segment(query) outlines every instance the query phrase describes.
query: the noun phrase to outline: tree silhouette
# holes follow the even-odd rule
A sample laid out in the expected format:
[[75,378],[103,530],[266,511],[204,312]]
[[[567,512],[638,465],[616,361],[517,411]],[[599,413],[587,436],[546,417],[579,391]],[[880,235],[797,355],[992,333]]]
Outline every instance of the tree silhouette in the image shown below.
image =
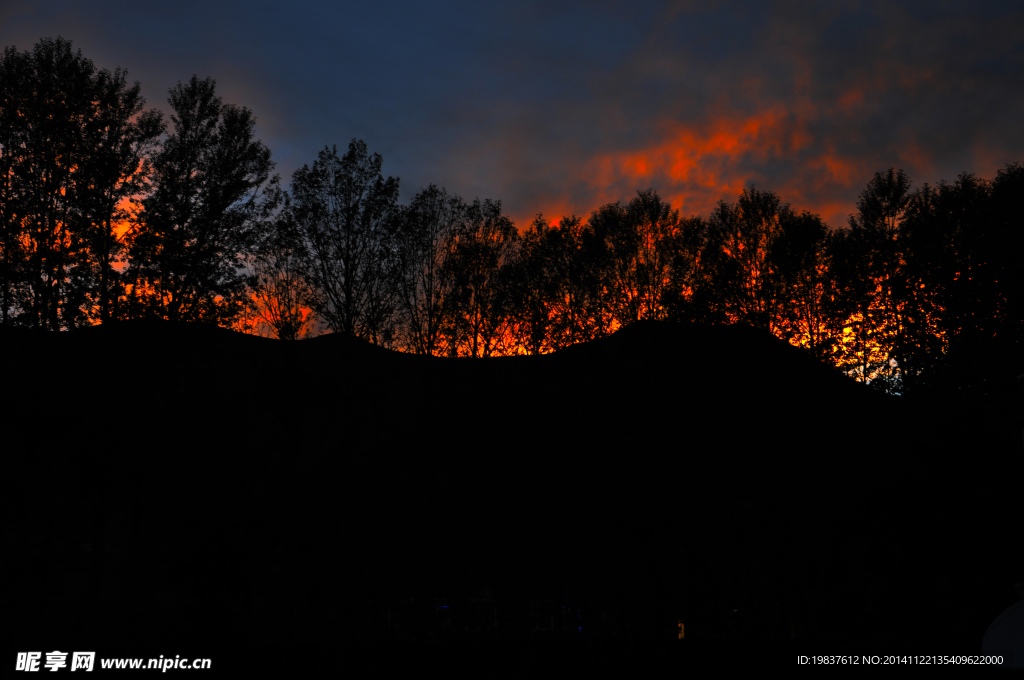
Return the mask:
[[719,272],[714,284],[724,298],[725,315],[731,320],[746,323],[776,334],[781,331],[786,314],[784,296],[771,256],[773,243],[781,234],[780,215],[784,209],[778,196],[771,192],[763,192],[752,187],[743,191],[736,204],[719,203],[710,220],[710,229],[716,234],[710,239],[727,257],[719,263]]
[[0,246],[3,250],[0,260],[0,282],[2,298],[0,312],[2,324],[6,327],[13,320],[16,302],[24,299],[25,272],[23,266],[26,255],[22,237],[25,229],[23,188],[18,176],[18,162],[23,153],[23,119],[20,112],[27,105],[24,101],[30,88],[28,83],[31,72],[31,54],[19,52],[14,47],[6,47],[0,61],[0,231]]
[[332,147],[293,175],[290,203],[277,183],[268,149],[253,137],[255,120],[248,109],[222,103],[212,79],[193,79],[170,90],[173,132],[160,144],[164,126],[158,111],[145,111],[139,84],[129,85],[125,70],[99,70],[64,38],[46,38],[26,52],[4,48],[0,68],[0,323],[55,330],[143,316],[270,330],[280,338],[294,338],[308,331],[311,312],[328,330],[355,335],[377,344],[430,355],[471,356],[552,352],[647,318],[749,324],[792,342],[873,386],[908,394],[940,389],[974,393],[1018,365],[1024,324],[1021,271],[1014,257],[1024,241],[1020,227],[1024,172],[1019,164],[1007,165],[991,182],[969,174],[914,191],[905,172],[893,168],[873,174],[846,228],[830,230],[817,215],[795,210],[771,192],[749,187],[732,203],[721,201],[710,216],[684,218],[652,189],[596,209],[585,222],[572,215],[552,225],[541,215],[520,235],[495,201],[467,203],[430,184],[407,207],[397,204],[399,180],[381,175],[382,158],[354,139],[343,157]]
[[639,193],[629,204],[626,209],[630,230],[636,234],[636,250],[632,273],[638,319],[662,319],[665,315],[661,302],[669,277],[669,272],[676,246],[679,219],[678,210],[673,210],[670,204],[663,201],[653,188]]
[[830,241],[829,255],[830,271],[836,290],[835,307],[838,317],[842,319],[843,332],[840,342],[838,365],[842,370],[863,382],[886,361],[885,354],[878,341],[879,336],[875,311],[872,307],[876,285],[866,265],[870,251],[870,244],[864,238],[863,231],[855,229],[842,229],[834,232]]
[[807,347],[816,358],[831,360],[838,347],[842,332],[842,309],[837,300],[838,293],[831,271],[829,242],[831,233],[819,216],[805,211],[798,213],[788,208],[781,211],[779,217],[779,234],[770,247],[770,257],[783,290],[786,318],[778,334],[791,342]]
[[539,214],[523,236],[513,276],[513,325],[519,344],[532,354],[549,352],[605,335],[611,318],[607,303],[602,294],[603,284],[602,267],[607,260],[607,252],[604,244],[589,222],[585,224],[578,216],[563,217],[556,226],[550,223]]
[[254,137],[255,118],[248,108],[224,104],[215,93],[215,80],[193,76],[187,85],[180,83],[169,91],[174,129],[153,161],[156,188],[143,202],[142,228],[133,236],[130,252],[128,316],[156,316],[170,320],[228,324],[241,313],[247,301],[246,259],[256,246],[265,220],[280,203],[281,193],[277,186],[277,177],[269,178],[273,166],[269,149]]
[[15,307],[19,321],[29,326],[54,330],[76,326],[86,321],[88,292],[90,286],[87,217],[83,209],[83,197],[88,185],[83,167],[90,151],[86,128],[96,118],[96,70],[92,62],[71,49],[71,43],[61,38],[40,40],[31,51],[19,54],[13,47],[6,48],[3,57],[3,119],[4,211],[4,316],[7,320]]
[[708,246],[708,223],[698,215],[680,220],[670,274],[663,295],[663,303],[667,319],[677,321],[694,321],[708,318],[710,314],[712,291],[711,276],[713,268],[708,266],[715,262],[717,253],[712,253]]
[[346,153],[339,159],[336,147],[322,149],[312,167],[305,166],[294,173],[292,183],[294,218],[304,238],[308,255],[304,273],[313,290],[312,308],[331,330],[356,336],[377,344],[390,344],[394,341],[396,296],[394,284],[398,262],[397,232],[401,216],[397,206],[399,180],[393,177],[383,178],[381,171],[383,160],[379,154],[369,155],[364,141],[352,140]]
[[556,349],[591,340],[604,334],[607,317],[603,310],[601,273],[599,269],[603,245],[592,227],[574,215],[560,220],[558,226],[547,231],[545,244],[551,315],[549,326],[550,346]]
[[902,356],[907,365],[904,375],[920,389],[965,393],[984,389],[979,383],[995,380],[998,374],[1017,368],[1020,338],[1019,273],[1011,254],[1020,244],[1020,169],[1016,164],[999,171],[992,183],[963,172],[954,183],[941,182],[937,187],[925,186],[911,197],[903,224],[908,300]]
[[3,324],[15,321],[43,328],[59,329],[110,319],[111,281],[117,277],[112,262],[125,252],[116,230],[127,216],[128,198],[146,191],[149,168],[147,158],[163,128],[160,114],[154,110],[144,112],[139,83],[128,86],[126,72],[119,68],[112,72],[97,69],[64,39],[42,39],[30,53],[7,48],[0,62],[3,77],[0,86],[0,164],[3,168],[0,204],[3,257],[0,266],[0,283],[3,287]]
[[303,274],[303,263],[306,257],[301,236],[289,210],[283,212],[273,221],[271,229],[256,249],[252,259],[252,309],[255,324],[262,323],[271,329],[276,337],[283,340],[295,340],[309,330],[310,316],[309,306],[312,292]]
[[957,315],[952,284],[957,277],[957,253],[965,254],[958,233],[960,220],[952,219],[957,211],[948,209],[952,189],[943,182],[936,188],[926,184],[911,195],[901,227],[906,250],[906,265],[905,272],[909,306],[907,310],[905,326],[905,341],[913,350],[905,353],[900,367],[902,375],[903,387],[913,393],[931,379],[937,364],[947,350],[950,331],[955,324],[950,323]]
[[[126,203],[135,197],[149,192],[151,170],[150,157],[165,126],[160,112],[154,109],[143,112],[144,100],[141,96],[139,82],[128,88],[125,71],[117,69],[113,74],[100,70],[95,83],[98,114],[86,128],[87,144],[91,151],[82,167],[89,189],[84,199],[87,206],[86,222],[89,235],[89,247],[98,272],[98,291],[95,302],[100,320],[105,322],[111,318],[111,280],[118,275],[112,266],[114,258],[125,254],[124,235],[115,233],[117,225],[128,222],[130,214]],[[117,301],[120,289],[116,286],[112,300]]]
[[552,284],[549,277],[547,253],[543,252],[546,233],[552,229],[542,214],[538,214],[526,231],[522,234],[516,256],[510,265],[509,288],[509,331],[516,347],[528,354],[535,355],[550,351],[548,340],[550,333],[552,294]]
[[501,202],[476,199],[466,210],[464,226],[458,231],[452,253],[447,262],[452,278],[452,294],[448,299],[447,325],[444,331],[449,356],[484,357],[499,353],[511,353],[513,343],[510,333],[510,279],[519,239],[514,223],[501,213]]
[[639,320],[664,318],[665,312],[661,304],[661,296],[668,283],[679,219],[678,213],[660,198],[654,190],[641,191],[625,208],[618,203],[607,204],[592,214],[588,225],[603,246],[603,253],[596,258],[601,271],[610,319],[619,326],[624,326]]
[[420,354],[434,355],[444,351],[442,330],[449,323],[445,315],[453,309],[448,301],[453,289],[452,268],[449,263],[459,229],[463,226],[467,207],[458,196],[450,195],[443,189],[431,184],[415,196],[403,215],[399,232],[397,292],[403,320],[403,343],[408,350]]
[[1010,365],[1015,355],[1019,359],[1024,341],[1024,277],[1018,256],[1024,246],[1024,233],[1022,213],[1024,209],[1024,167],[1017,163],[1012,163],[998,171],[991,184],[990,207],[988,232],[980,241],[981,249],[988,265],[989,275],[985,280],[991,287],[991,293],[985,296],[998,299],[997,318],[997,328],[993,329],[993,335],[996,339],[995,354],[999,363]]
[[871,335],[876,343],[885,348],[885,355],[877,369],[888,383],[895,385],[897,379],[896,368],[891,366],[893,360],[898,366],[907,361],[906,354],[910,351],[905,337],[908,296],[905,273],[904,240],[900,228],[911,196],[910,192],[911,182],[902,170],[890,169],[884,173],[875,173],[858,200],[858,213],[850,218],[851,229],[855,239],[862,244],[861,258],[872,283],[871,299],[861,311],[861,322],[866,328],[865,335]]

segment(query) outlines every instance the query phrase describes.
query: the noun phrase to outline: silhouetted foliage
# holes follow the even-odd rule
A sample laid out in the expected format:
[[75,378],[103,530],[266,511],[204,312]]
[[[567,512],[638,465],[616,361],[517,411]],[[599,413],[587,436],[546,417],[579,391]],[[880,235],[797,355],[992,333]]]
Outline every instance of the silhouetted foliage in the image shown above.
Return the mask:
[[[931,644],[944,635],[973,645],[1006,600],[999,590],[1021,562],[1004,540],[1019,513],[1019,400],[993,399],[983,406],[953,403],[949,396],[1006,397],[1022,369],[1024,323],[1024,167],[1009,164],[990,182],[970,174],[915,190],[902,170],[875,173],[847,227],[836,229],[753,185],[709,215],[684,218],[652,189],[553,224],[540,215],[521,234],[496,199],[468,202],[432,184],[399,206],[397,178],[382,177],[382,158],[354,139],[343,157],[331,146],[293,176],[290,197],[282,190],[250,110],[221,102],[209,77],[170,89],[173,131],[161,144],[163,124],[121,72],[99,71],[66,41],[46,39],[29,52],[5,49],[0,64],[0,267],[5,448],[14,451],[9,488],[12,589],[2,600],[19,624],[19,645],[86,630],[131,644],[144,640],[275,645],[311,642],[346,659],[366,653],[368,632],[525,640],[555,634],[589,639],[666,640],[684,615],[689,636],[720,639],[789,637],[900,641],[912,630]],[[81,450],[84,434],[113,426],[128,445]],[[238,398],[238,381],[254,372],[275,406]],[[291,340],[315,335],[314,322],[334,332],[289,344],[233,333],[217,324]],[[949,556],[948,537],[958,527],[976,549]],[[143,408],[125,408],[125,384],[142,395]],[[51,614],[89,590],[89,606]],[[515,356],[499,361],[448,361],[433,358]],[[73,375],[63,357],[89,357]],[[195,413],[210,414],[211,426],[194,429]],[[965,450],[984,464],[962,466]],[[853,417],[868,424],[850,435]]]
[[449,263],[459,230],[462,226],[467,207],[459,197],[447,193],[445,189],[431,185],[416,195],[403,214],[398,239],[397,291],[399,312],[401,316],[402,344],[411,352],[430,355],[445,354],[443,329],[449,325],[448,316],[453,309],[448,299],[453,295],[453,271]]
[[90,225],[90,249],[98,269],[99,289],[95,302],[99,309],[98,316],[101,322],[118,317],[117,309],[111,309],[123,292],[118,271],[113,268],[113,260],[126,257],[125,237],[131,235],[126,228],[122,234],[116,234],[116,225],[127,225],[132,217],[130,200],[150,191],[151,167],[150,158],[165,127],[160,112],[154,109],[144,112],[139,82],[127,88],[125,72],[119,69],[112,74],[106,71],[99,71],[96,82],[98,115],[87,131],[89,148],[88,161],[82,167],[89,187],[86,222]]
[[127,313],[129,317],[154,316],[170,320],[226,324],[239,317],[248,301],[246,258],[256,248],[265,221],[282,200],[277,177],[269,177],[273,167],[269,148],[254,138],[255,119],[250,109],[224,103],[215,93],[215,80],[192,77],[188,84],[180,83],[169,91],[174,129],[154,158],[155,188],[143,201],[142,227],[132,239],[128,274]]
[[1024,168],[1018,163],[1013,163],[999,170],[991,185],[989,222],[987,232],[979,241],[987,263],[991,292],[997,301],[995,337],[997,361],[1004,362],[1010,357],[1021,357],[1024,343],[1024,271],[1020,265],[1019,254],[1024,251]]
[[463,224],[457,232],[451,253],[446,262],[450,272],[452,288],[447,300],[446,322],[442,330],[449,356],[485,357],[500,353],[514,353],[510,338],[511,282],[519,237],[513,222],[501,212],[501,201],[475,200],[465,211]]
[[0,283],[3,287],[3,324],[13,321],[40,328],[63,329],[109,318],[114,258],[125,254],[115,227],[127,217],[126,201],[145,191],[149,172],[147,158],[163,128],[160,114],[155,109],[144,113],[139,83],[129,87],[125,70],[97,70],[92,62],[73,50],[70,41],[42,39],[31,52],[18,53],[13,47],[6,48],[0,65],[3,76],[0,86],[0,159],[3,175],[0,203],[3,257],[0,266]]
[[1022,367],[1021,339],[1020,268],[1012,254],[1021,246],[1021,225],[1024,220],[1020,198],[1022,183],[1020,165],[1013,164],[1002,170],[991,183],[965,172],[952,184],[942,182],[936,187],[924,186],[911,197],[904,228],[907,252],[907,286],[914,316],[910,320],[904,355],[907,368],[905,378],[921,389],[968,393],[989,391],[983,383],[995,381],[999,375]]
[[11,142],[14,181],[19,197],[14,219],[20,220],[25,244],[24,285],[18,305],[27,325],[54,330],[74,327],[84,321],[88,280],[82,273],[88,262],[88,244],[81,205],[78,166],[89,151],[84,123],[95,115],[92,102],[96,71],[92,62],[71,49],[71,43],[59,38],[39,41],[31,53],[15,59],[11,47],[5,53],[5,61],[11,59],[22,72],[16,106],[20,126]]
[[771,257],[773,244],[781,233],[780,214],[789,207],[782,205],[780,200],[773,192],[762,192],[753,187],[742,192],[737,205],[720,202],[711,219],[711,229],[717,233],[714,239],[727,257],[714,284],[723,298],[725,315],[731,322],[742,322],[778,335],[784,324],[786,309],[781,282]]
[[530,354],[549,352],[602,336],[607,332],[608,314],[606,303],[602,298],[602,279],[599,267],[604,247],[591,225],[574,216],[562,218],[556,226],[550,224],[539,214],[524,235],[512,279],[514,283],[513,302],[514,331],[518,342]]
[[868,358],[866,342],[859,350],[864,370],[876,372],[879,379],[876,385],[884,384],[898,390],[899,380],[892,363],[906,363],[906,321],[908,298],[905,273],[904,241],[900,229],[910,197],[911,183],[903,171],[890,168],[886,173],[876,173],[862,193],[857,205],[858,213],[850,218],[850,227],[855,239],[861,246],[860,256],[861,266],[870,282],[870,290],[859,310],[859,335],[871,338],[872,344],[880,347],[875,357]]
[[715,264],[719,250],[708,246],[709,228],[707,221],[698,216],[680,219],[678,236],[669,278],[663,296],[663,305],[666,311],[666,318],[675,321],[694,321],[698,319],[711,319],[714,306],[711,276],[713,268],[708,264]]
[[709,217],[683,217],[653,189],[595,209],[586,221],[571,215],[550,224],[542,215],[520,233],[495,201],[466,201],[431,184],[405,206],[398,205],[398,179],[381,175],[383,159],[355,139],[341,158],[333,146],[294,174],[287,206],[266,147],[253,138],[254,118],[248,109],[222,103],[211,79],[180,84],[171,91],[174,131],[161,145],[162,121],[157,111],[144,112],[138,84],[128,87],[124,71],[99,71],[64,39],[43,39],[30,53],[7,48],[0,63],[0,279],[3,323],[61,330],[111,319],[147,316],[215,323],[288,337],[325,329],[420,354],[459,356],[542,354],[598,338],[643,319],[674,319],[715,324],[744,323],[769,331],[873,387],[901,395],[939,390],[972,393],[1020,366],[1023,307],[1020,270],[1012,256],[1021,246],[1021,165],[1008,165],[990,182],[971,175],[914,190],[902,169],[874,173],[846,227],[831,229],[815,215],[794,209],[773,192],[748,187],[733,204],[722,200]]
[[19,166],[27,152],[24,148],[26,133],[24,126],[27,121],[19,112],[29,104],[26,100],[31,87],[32,57],[28,52],[19,52],[13,47],[6,47],[0,61],[0,231],[0,246],[3,250],[0,260],[0,285],[2,289],[0,320],[5,327],[17,316],[18,306],[24,305],[27,293],[26,286],[27,245],[22,237],[26,229],[24,206],[27,200]]
[[394,281],[398,264],[398,246],[396,238],[400,215],[397,203],[399,180],[390,176],[385,180],[381,173],[383,160],[379,154],[369,155],[365,142],[352,140],[346,153],[339,159],[336,147],[323,149],[312,166],[305,166],[293,174],[292,191],[294,218],[304,238],[308,257],[304,273],[312,288],[312,308],[331,330],[366,339],[376,344],[391,345],[395,339],[395,311],[397,303]]
[[769,248],[769,259],[773,264],[782,291],[781,296],[784,307],[784,318],[777,334],[794,343],[804,339],[808,350],[817,358],[832,362],[836,357],[842,332],[843,312],[830,261],[831,255],[830,241],[834,238],[819,216],[805,211],[798,214],[787,207],[779,213],[779,233]]
[[303,264],[307,259],[304,243],[290,211],[283,211],[272,223],[269,233],[263,238],[253,254],[250,265],[252,272],[251,293],[251,324],[258,333],[257,325],[262,324],[269,328],[277,338],[284,340],[294,340],[308,332],[313,321],[311,317],[312,291],[303,273]]
[[660,198],[654,190],[641,191],[625,208],[618,203],[608,204],[595,211],[588,222],[588,227],[601,245],[601,250],[594,253],[591,262],[600,272],[602,286],[605,298],[606,318],[600,320],[597,326],[609,329],[613,323],[619,328],[641,319],[662,319],[665,315],[662,300],[662,294],[668,282],[679,221],[678,212]]
[[548,341],[556,296],[556,282],[551,260],[557,256],[549,247],[552,241],[551,235],[559,233],[539,213],[529,228],[523,233],[516,259],[513,263],[510,279],[510,313],[512,320],[510,331],[515,343],[524,349],[526,354],[537,355],[551,350]]

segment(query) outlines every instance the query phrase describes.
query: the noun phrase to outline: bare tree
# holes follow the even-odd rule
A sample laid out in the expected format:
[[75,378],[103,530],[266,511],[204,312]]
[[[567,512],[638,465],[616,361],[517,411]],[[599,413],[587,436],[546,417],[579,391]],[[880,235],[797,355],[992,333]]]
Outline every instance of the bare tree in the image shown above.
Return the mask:
[[305,274],[312,291],[311,303],[314,311],[332,331],[355,335],[376,344],[389,345],[395,341],[396,272],[399,262],[396,234],[400,213],[397,202],[400,180],[392,177],[384,179],[381,173],[382,159],[379,154],[369,155],[364,141],[352,140],[346,153],[339,159],[336,147],[324,148],[312,166],[304,166],[293,175],[292,194],[295,220],[305,243]]
[[442,330],[447,323],[446,312],[451,312],[451,304],[446,304],[452,293],[453,278],[451,268],[447,265],[456,241],[456,237],[465,220],[467,205],[457,196],[448,194],[445,189],[430,185],[416,195],[404,213],[399,234],[399,275],[397,279],[398,297],[403,316],[402,327],[402,343],[407,350],[421,354],[434,355],[445,351]]
[[252,266],[252,308],[254,325],[263,325],[271,330],[281,340],[294,340],[307,333],[313,320],[310,305],[312,291],[303,274],[304,248],[297,228],[289,211],[285,210],[273,223],[272,229],[253,257]]

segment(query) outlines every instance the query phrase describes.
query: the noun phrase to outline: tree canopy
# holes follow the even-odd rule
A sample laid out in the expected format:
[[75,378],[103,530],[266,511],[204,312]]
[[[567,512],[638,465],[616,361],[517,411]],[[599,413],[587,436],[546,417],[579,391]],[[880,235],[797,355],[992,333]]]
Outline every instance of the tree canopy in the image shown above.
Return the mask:
[[222,102],[213,79],[194,76],[169,90],[170,127],[156,110],[145,110],[138,82],[130,86],[124,69],[99,70],[65,39],[42,39],[30,52],[5,48],[0,63],[0,324],[54,330],[142,317],[208,323],[290,339],[326,331],[349,334],[392,349],[429,355],[478,357],[546,353],[607,335],[640,319],[746,324],[769,331],[860,380],[893,393],[985,389],[995,375],[1020,368],[1024,315],[1020,269],[1015,260],[1023,234],[1024,169],[1008,164],[992,181],[964,173],[953,182],[916,188],[903,170],[889,168],[870,177],[846,226],[830,227],[819,216],[792,206],[772,191],[750,186],[706,216],[684,216],[651,187],[628,199],[597,206],[586,218],[573,215],[516,226],[493,197],[468,201],[435,184],[421,189],[406,206],[399,202],[399,179],[383,176],[383,158],[355,138],[343,154],[327,145],[282,188],[268,148],[256,138],[256,115],[244,106]]

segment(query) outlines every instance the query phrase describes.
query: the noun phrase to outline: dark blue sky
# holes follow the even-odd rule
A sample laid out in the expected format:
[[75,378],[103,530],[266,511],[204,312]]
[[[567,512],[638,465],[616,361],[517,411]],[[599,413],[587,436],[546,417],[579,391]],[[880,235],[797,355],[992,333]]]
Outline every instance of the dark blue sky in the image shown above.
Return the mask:
[[785,202],[820,213],[834,226],[842,224],[874,171],[903,167],[917,184],[955,179],[964,170],[989,178],[1006,163],[1024,160],[1024,10],[1019,3],[772,3],[679,2],[647,3],[639,11],[632,2],[386,3],[175,2],[171,3],[43,1],[0,7],[0,45],[29,49],[41,37],[65,36],[100,68],[125,67],[141,83],[149,105],[167,110],[167,89],[194,74],[214,77],[224,101],[251,107],[258,119],[257,134],[271,148],[286,185],[295,169],[313,161],[321,147],[360,138],[384,157],[384,173],[401,177],[403,201],[432,181],[468,198],[499,198],[521,228],[540,210],[553,220],[570,211],[584,216],[603,202],[629,198],[639,189],[654,187],[685,214],[706,214],[719,199],[732,200],[748,184],[777,191]]

